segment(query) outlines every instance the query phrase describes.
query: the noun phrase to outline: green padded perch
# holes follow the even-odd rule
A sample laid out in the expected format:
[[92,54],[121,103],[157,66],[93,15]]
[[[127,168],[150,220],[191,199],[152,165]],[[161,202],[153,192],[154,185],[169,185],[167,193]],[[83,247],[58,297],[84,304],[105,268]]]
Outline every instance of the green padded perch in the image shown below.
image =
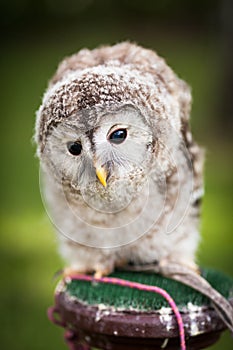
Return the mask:
[[[126,287],[109,284],[71,280],[66,282],[61,281],[56,288],[55,297],[55,306],[50,310],[53,315],[53,321],[61,325],[67,330],[66,338],[72,350],[95,348],[109,350],[120,350],[179,349],[179,335],[177,321],[167,301],[160,295]],[[165,278],[160,275],[154,273],[118,271],[111,274],[110,276],[159,287],[167,291],[176,303],[183,319],[187,349],[203,349],[216,342],[221,334],[226,327],[212,307],[209,299],[193,289],[173,280]],[[204,269],[201,274],[211,285],[233,304],[233,279],[219,272],[209,269]]]

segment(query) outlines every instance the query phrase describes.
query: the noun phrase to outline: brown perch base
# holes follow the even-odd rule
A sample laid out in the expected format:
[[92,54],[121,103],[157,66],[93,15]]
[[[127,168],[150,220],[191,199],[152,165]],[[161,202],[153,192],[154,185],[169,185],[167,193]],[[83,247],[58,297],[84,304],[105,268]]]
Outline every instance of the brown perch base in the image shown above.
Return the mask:
[[[89,349],[92,347],[105,350],[142,350],[159,349],[176,350],[180,348],[179,336],[176,319],[173,314],[166,315],[156,312],[150,312],[130,310],[118,310],[108,307],[92,305],[81,302],[76,298],[70,297],[67,292],[59,288],[56,293],[55,300],[55,305],[53,312],[58,324],[64,327],[68,331],[66,335],[66,340],[73,350]],[[215,343],[219,338],[222,331],[227,329],[212,307],[205,306],[196,310],[182,313],[182,317],[185,329],[187,349],[192,350],[203,349]]]

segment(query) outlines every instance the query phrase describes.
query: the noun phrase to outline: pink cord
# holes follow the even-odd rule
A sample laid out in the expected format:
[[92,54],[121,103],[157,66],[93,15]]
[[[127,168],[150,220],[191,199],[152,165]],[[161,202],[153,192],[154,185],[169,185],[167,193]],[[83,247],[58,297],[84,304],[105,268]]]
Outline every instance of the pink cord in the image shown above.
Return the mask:
[[71,275],[68,277],[74,280],[78,280],[94,282],[108,283],[116,285],[123,286],[140,290],[158,293],[166,299],[173,311],[176,317],[179,329],[180,343],[181,350],[186,350],[185,338],[183,321],[180,313],[176,304],[169,294],[163,289],[155,286],[152,286],[130,281],[112,277],[102,277],[98,278],[88,275],[83,275],[79,274],[81,275]]

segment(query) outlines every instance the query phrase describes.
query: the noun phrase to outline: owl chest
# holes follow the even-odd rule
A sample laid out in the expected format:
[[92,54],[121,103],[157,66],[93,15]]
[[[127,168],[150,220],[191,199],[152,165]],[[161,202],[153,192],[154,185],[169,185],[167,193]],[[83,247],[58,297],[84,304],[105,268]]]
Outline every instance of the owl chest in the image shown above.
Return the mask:
[[116,206],[104,205],[104,208],[99,208],[94,201],[93,203],[87,202],[83,196],[74,197],[69,199],[69,205],[65,200],[64,207],[64,212],[67,212],[66,217],[70,217],[70,221],[72,222],[79,237],[83,234],[87,233],[93,237],[99,237],[99,241],[103,241],[107,246],[107,242],[114,242],[117,244],[125,244],[130,242],[136,240],[144,234],[156,230],[157,225],[162,225],[161,215],[164,203],[162,198],[160,198],[157,191],[149,190],[145,189],[145,190],[128,202],[127,199],[116,204]]
[[57,189],[54,184],[50,184],[47,188],[47,197],[55,226],[66,236],[78,242],[89,246],[102,247],[113,247],[125,245],[135,241],[149,232],[156,232],[157,226],[162,224],[160,218],[164,202],[162,196],[160,196],[155,186],[151,186],[151,188],[146,187],[136,196],[132,198],[126,196],[124,200],[120,199],[117,203],[112,202],[99,206],[98,205],[102,198],[94,196],[93,200],[83,194],[64,189]]

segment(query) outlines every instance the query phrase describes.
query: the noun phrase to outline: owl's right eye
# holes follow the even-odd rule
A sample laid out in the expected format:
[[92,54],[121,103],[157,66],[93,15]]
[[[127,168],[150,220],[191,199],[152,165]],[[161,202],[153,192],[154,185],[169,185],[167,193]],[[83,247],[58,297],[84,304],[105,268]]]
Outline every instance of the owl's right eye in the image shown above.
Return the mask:
[[77,142],[68,142],[67,145],[68,150],[72,155],[76,156],[80,155],[82,150],[82,146],[80,142],[76,141]]

